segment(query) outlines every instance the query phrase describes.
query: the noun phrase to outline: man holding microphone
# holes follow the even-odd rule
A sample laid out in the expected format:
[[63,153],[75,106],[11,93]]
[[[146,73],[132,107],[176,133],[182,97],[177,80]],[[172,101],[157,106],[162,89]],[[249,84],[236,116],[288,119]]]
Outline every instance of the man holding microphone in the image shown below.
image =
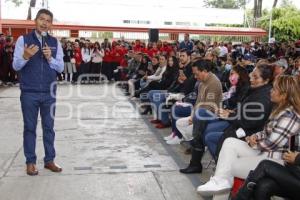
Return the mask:
[[62,47],[58,40],[48,34],[53,21],[53,14],[48,10],[42,9],[37,12],[35,20],[36,29],[27,35],[21,36],[17,40],[14,54],[13,67],[20,74],[20,82],[21,96],[20,98],[24,124],[23,140],[24,152],[26,158],[27,174],[33,176],[38,174],[38,171],[36,167],[36,160],[37,158],[35,153],[36,141],[36,129],[38,118],[38,113],[40,112],[43,134],[43,140],[45,153],[44,162],[44,167],[54,172],[61,172],[63,169],[54,163],[55,154],[54,141],[55,137],[54,126],[55,107],[56,97],[56,82],[57,72],[59,73],[63,71],[64,67]]

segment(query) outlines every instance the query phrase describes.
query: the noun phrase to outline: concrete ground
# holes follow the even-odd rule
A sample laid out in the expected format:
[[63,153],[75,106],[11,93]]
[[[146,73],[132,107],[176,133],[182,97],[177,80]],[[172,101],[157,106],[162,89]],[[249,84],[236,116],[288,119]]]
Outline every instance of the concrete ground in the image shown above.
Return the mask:
[[[186,150],[181,145],[169,146],[163,141],[163,137],[170,133],[170,129],[156,130],[149,122],[149,117],[140,116],[134,104],[125,97],[119,88],[112,85],[105,85],[59,85],[55,125],[56,135],[56,145],[57,155],[56,162],[63,167],[63,172],[59,175],[43,169],[43,160],[44,152],[41,138],[42,134],[39,120],[37,148],[39,175],[35,177],[28,177],[25,172],[25,161],[23,153],[22,136],[23,123],[19,100],[20,90],[16,87],[0,88],[0,119],[1,123],[0,140],[0,200],[79,200],[83,199],[96,200],[199,200],[203,198],[196,193],[196,187],[206,181],[212,172],[211,166],[200,175],[183,175],[177,171],[182,167],[186,167],[190,157],[182,153]],[[203,165],[206,166],[210,158],[206,154]]]

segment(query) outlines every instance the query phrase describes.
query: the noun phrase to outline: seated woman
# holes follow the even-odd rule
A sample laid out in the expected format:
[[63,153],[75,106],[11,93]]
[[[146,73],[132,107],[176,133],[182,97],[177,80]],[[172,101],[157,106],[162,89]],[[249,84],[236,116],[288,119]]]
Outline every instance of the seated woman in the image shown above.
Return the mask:
[[130,94],[130,96],[134,96],[135,91],[140,89],[140,79],[144,77],[146,73],[149,73],[147,67],[148,69],[148,62],[150,61],[148,56],[141,54],[143,53],[139,53],[134,56],[134,60],[133,61],[137,63],[138,67],[131,69],[134,71],[130,80],[128,80],[128,91]]
[[166,71],[167,65],[167,56],[165,55],[160,55],[159,58],[159,66],[155,72],[155,73],[149,76],[149,75],[147,72],[145,75],[140,81],[140,85],[141,89],[137,91],[136,90],[135,97],[139,97],[140,95],[141,94],[146,92],[150,90],[151,90],[151,85],[148,89],[147,86],[152,82],[157,82],[161,81],[162,78],[165,71]]
[[268,122],[263,130],[247,137],[244,141],[234,138],[230,138],[226,139],[221,150],[216,168],[215,174],[206,184],[198,186],[197,191],[204,196],[209,196],[215,194],[223,193],[230,190],[233,185],[233,178],[236,177],[244,179],[250,171],[256,168],[260,161],[267,159],[273,160],[282,165],[285,162],[282,159],[283,153],[289,149],[289,139],[293,136],[299,134],[300,130],[300,94],[293,91],[300,91],[300,85],[298,77],[286,76],[278,76],[275,81],[271,93],[271,101],[276,105],[273,110]]
[[[167,90],[177,79],[178,74],[178,70],[179,66],[177,58],[174,56],[172,56],[167,59],[167,65],[165,71],[163,71],[162,76],[160,80],[153,80],[151,81],[150,82],[151,77],[147,77],[149,78],[146,80],[150,81],[148,84],[148,85],[139,91],[138,92],[139,95],[148,94],[146,93],[152,90]],[[159,56],[163,58],[161,59],[160,60],[160,66],[165,65],[165,56]],[[163,63],[163,64],[161,63],[162,61]]]
[[270,114],[272,110],[272,103],[270,99],[270,91],[272,87],[272,83],[274,76],[274,67],[265,63],[257,64],[256,68],[250,74],[250,88],[248,92],[245,97],[235,110],[223,109],[219,110],[219,115],[222,119],[227,120],[230,124],[230,126],[224,130],[221,134],[217,132],[215,133],[210,133],[211,138],[207,138],[206,142],[214,146],[214,150],[215,152],[214,156],[217,160],[220,150],[226,138],[230,137],[239,138],[244,140],[246,136],[252,135],[252,134],[263,130],[265,124],[268,119]]
[[289,151],[289,152],[283,154],[283,159],[285,162],[285,167],[275,162],[269,160],[265,160],[259,163],[255,170],[250,172],[244,184],[236,196],[233,200],[253,200],[251,199],[260,200],[270,200],[272,196],[278,196],[295,200],[299,199],[300,195],[300,152],[293,152]]
[[[160,94],[162,93],[166,93],[165,91],[177,81],[179,64],[177,59],[174,55],[168,58],[167,66],[166,69],[162,75],[162,76],[161,80],[157,81],[152,81],[144,88],[138,92],[141,96],[141,101],[145,102],[149,101],[158,107],[153,99],[153,97],[158,98],[160,102],[162,100],[159,98],[164,98],[164,96]],[[146,114],[152,109],[149,105],[142,114]],[[161,57],[165,58],[165,56],[159,56]],[[162,59],[159,60],[162,61]],[[155,95],[152,94],[156,93],[155,94]]]
[[[192,74],[190,74],[189,65],[191,64],[185,65],[187,66],[182,65],[178,66],[180,67],[178,71],[176,69],[176,76],[172,77],[174,79],[170,85],[165,89],[161,90],[152,90],[145,95],[141,95],[141,99],[150,100],[151,104],[152,106],[153,104],[154,112],[158,115],[156,116],[156,120],[152,120],[152,122],[157,124],[158,128],[165,128],[169,121],[169,112],[161,112],[162,110],[166,111],[166,109],[162,109],[158,110],[158,108],[163,108],[165,104],[167,96],[168,97],[174,95],[183,96],[188,94],[193,91],[191,90],[194,88],[190,88],[195,85],[196,81]],[[179,77],[183,76],[188,77],[185,81],[181,82]],[[179,71],[183,73],[183,75],[179,72]],[[162,121],[160,120],[163,119]]]

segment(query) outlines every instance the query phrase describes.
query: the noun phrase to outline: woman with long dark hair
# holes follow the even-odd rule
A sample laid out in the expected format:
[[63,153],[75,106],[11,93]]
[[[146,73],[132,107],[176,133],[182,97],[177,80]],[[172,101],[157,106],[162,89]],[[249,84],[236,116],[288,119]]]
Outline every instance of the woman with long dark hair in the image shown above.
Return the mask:
[[[100,42],[95,42],[94,45],[94,47],[92,51],[91,58],[91,68],[90,73],[92,74],[96,74],[100,75],[101,67],[102,67],[102,63],[104,55],[104,51],[101,47],[99,43]],[[98,78],[93,78],[93,80],[98,80]]]

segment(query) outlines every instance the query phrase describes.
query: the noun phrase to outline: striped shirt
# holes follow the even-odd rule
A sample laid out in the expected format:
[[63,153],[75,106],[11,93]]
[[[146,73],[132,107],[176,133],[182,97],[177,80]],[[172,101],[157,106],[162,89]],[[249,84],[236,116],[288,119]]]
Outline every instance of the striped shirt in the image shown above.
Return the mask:
[[[299,137],[300,133],[300,115],[296,113],[292,106],[280,112],[276,117],[270,119],[266,125],[265,125],[264,129],[256,134],[258,138],[258,142],[257,147],[263,152],[268,152],[268,157],[272,157],[281,158],[283,153],[290,148],[289,142],[291,137],[294,136]],[[299,145],[298,141],[295,145]],[[299,146],[294,148],[299,149]]]

